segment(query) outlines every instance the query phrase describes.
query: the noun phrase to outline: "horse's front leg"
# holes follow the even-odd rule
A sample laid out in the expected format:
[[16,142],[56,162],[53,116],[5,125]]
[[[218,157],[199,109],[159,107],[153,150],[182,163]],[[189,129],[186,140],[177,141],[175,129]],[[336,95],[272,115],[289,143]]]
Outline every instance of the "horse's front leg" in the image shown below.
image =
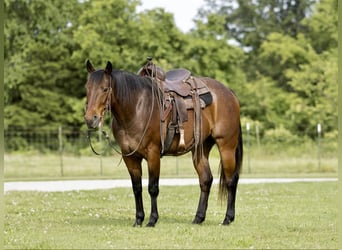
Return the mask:
[[151,212],[149,221],[147,225],[146,226],[150,227],[154,227],[159,217],[157,203],[157,199],[159,192],[159,186],[160,166],[160,161],[159,152],[157,151],[158,152],[150,157],[149,157],[148,161],[149,181],[148,185],[148,189],[151,199]]
[[136,213],[136,218],[135,222],[133,226],[141,226],[145,216],[143,205],[142,188],[142,170],[141,165],[142,159],[130,157],[123,157],[130,175],[132,184],[132,187],[135,199]]

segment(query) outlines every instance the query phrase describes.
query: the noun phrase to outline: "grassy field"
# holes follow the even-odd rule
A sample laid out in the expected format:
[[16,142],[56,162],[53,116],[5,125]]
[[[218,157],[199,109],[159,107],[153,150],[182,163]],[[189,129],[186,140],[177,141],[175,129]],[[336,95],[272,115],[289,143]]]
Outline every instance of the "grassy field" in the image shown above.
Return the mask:
[[[4,155],[4,161],[5,165],[4,174],[6,180],[58,179],[62,178],[67,179],[115,178],[129,178],[127,170],[123,162],[120,163],[121,156],[117,154],[104,157],[99,157],[94,155],[86,156],[80,156],[64,155],[62,159],[63,168],[61,168],[61,157],[57,154],[40,154],[27,152],[23,153],[13,153]],[[307,153],[291,152],[285,152],[281,150],[273,151],[261,152],[254,150],[250,153],[245,148],[244,161],[242,171],[244,177],[307,177],[316,177],[320,176],[329,177],[337,177],[337,154],[322,155],[319,166],[317,156],[314,154],[315,150],[308,151],[302,150]],[[161,178],[179,177],[197,177],[196,173],[192,164],[191,154],[178,157],[163,157],[161,164]],[[213,176],[218,177],[219,156],[216,149],[214,149],[210,156],[210,160]],[[146,174],[146,164],[144,161],[144,174]]]
[[[5,222],[4,245],[6,249],[133,249],[141,248],[148,249],[225,249],[229,248],[280,249],[330,249],[337,248],[337,231],[336,227],[337,215],[337,183],[303,183],[242,185],[238,186],[236,218],[234,223],[227,227],[219,225],[224,218],[225,206],[221,204],[217,197],[217,186],[213,186],[213,190],[210,198],[206,221],[200,226],[191,224],[197,205],[199,194],[198,186],[174,187],[161,187],[159,199],[159,207],[160,219],[155,228],[132,228],[135,212],[132,191],[128,188],[119,188],[110,190],[50,193],[38,192],[10,192],[5,195],[5,203],[6,207]],[[149,197],[145,188],[144,192],[145,210],[147,214],[150,208]]]

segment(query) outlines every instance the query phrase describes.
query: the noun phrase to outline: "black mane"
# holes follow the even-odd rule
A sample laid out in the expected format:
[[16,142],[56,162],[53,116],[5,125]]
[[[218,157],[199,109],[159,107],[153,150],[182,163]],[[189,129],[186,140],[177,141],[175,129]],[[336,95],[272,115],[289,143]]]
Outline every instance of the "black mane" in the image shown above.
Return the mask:
[[118,102],[123,105],[130,104],[135,100],[137,95],[142,94],[146,89],[148,93],[151,93],[152,82],[149,78],[139,76],[132,73],[127,72],[118,70],[112,72],[114,84],[113,88],[114,94]]
[[[148,77],[142,77],[125,71],[117,70],[113,70],[111,74],[112,78],[111,86],[113,90],[113,94],[118,102],[123,105],[129,105],[136,100],[137,96],[141,95],[145,93],[149,96],[146,97],[148,98],[152,92],[152,85],[155,92],[161,91],[157,84]],[[99,84],[102,82],[105,71],[102,69],[94,71],[90,74],[88,82],[95,84]],[[160,94],[159,92],[159,96],[163,96]]]

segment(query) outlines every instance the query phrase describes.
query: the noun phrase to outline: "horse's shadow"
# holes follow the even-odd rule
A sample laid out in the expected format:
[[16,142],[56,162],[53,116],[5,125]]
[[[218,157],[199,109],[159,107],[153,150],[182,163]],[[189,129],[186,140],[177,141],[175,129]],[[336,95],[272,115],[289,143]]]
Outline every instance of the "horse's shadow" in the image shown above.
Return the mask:
[[[134,217],[123,217],[119,218],[107,217],[102,217],[98,218],[75,218],[71,220],[71,224],[74,224],[82,226],[132,226],[134,222]],[[159,224],[180,225],[198,226],[213,225],[217,225],[220,224],[216,221],[208,219],[201,224],[193,224],[192,222],[193,218],[189,216],[174,217],[170,215],[161,216],[160,217],[156,225],[157,228]],[[143,224],[143,228],[148,222],[148,218],[146,218]]]

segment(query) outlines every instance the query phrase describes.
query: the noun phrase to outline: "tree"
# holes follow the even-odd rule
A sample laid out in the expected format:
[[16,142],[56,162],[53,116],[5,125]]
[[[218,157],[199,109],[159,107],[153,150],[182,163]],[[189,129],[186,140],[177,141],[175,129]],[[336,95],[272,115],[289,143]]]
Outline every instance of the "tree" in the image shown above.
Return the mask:
[[180,61],[185,40],[185,36],[176,27],[172,14],[166,12],[160,8],[150,10],[140,13],[136,13],[136,7],[139,3],[138,1],[112,0],[99,0],[86,2],[87,6],[80,17],[80,27],[74,32],[75,41],[78,43],[79,49],[73,52],[73,56],[77,61],[83,64],[86,58],[90,59],[94,65],[99,65],[101,68],[107,60],[112,61],[115,68],[135,72],[145,63],[148,56],[151,56],[165,67],[170,67]]
[[305,26],[301,21],[309,14],[311,5],[316,1],[312,0],[249,0],[224,0],[218,1],[210,0],[206,0],[207,8],[204,8],[200,13],[200,17],[204,18],[208,16],[212,13],[225,17],[225,23],[224,25],[230,37],[234,38],[242,47],[247,47],[251,50],[257,50],[269,34],[273,32],[277,32],[294,37],[307,28]]
[[291,114],[291,129],[294,131],[302,131],[313,136],[315,135],[314,131],[317,124],[318,123],[324,124],[324,130],[327,132],[337,130],[337,103],[338,105],[337,96],[337,49],[334,49],[323,53],[316,58],[316,60],[312,60],[308,63],[300,66],[300,70],[297,71],[289,69],[285,74],[291,79],[289,83],[298,97],[297,102],[291,105],[289,111]]
[[74,41],[78,44],[78,49],[74,51],[72,57],[76,60],[79,67],[86,73],[84,66],[86,59],[90,59],[94,65],[102,65],[108,61],[112,61],[115,68],[119,69],[126,68],[133,63],[134,59],[131,50],[137,42],[139,33],[136,32],[138,25],[136,21],[135,9],[138,2],[135,0],[99,0],[95,1],[89,1],[85,2],[83,11],[79,17],[79,25],[74,32]]
[[81,6],[77,0],[64,2],[60,1],[47,0],[25,1],[21,0],[11,1],[7,0],[5,4],[6,21],[5,26],[5,76],[5,127],[36,127],[51,126],[59,124],[74,125],[80,123],[82,119],[75,116],[77,99],[80,95],[80,91],[70,91],[79,80],[78,75],[68,74],[74,69],[70,57],[75,45],[72,39],[72,30],[77,24],[76,16]]
[[[173,15],[160,8],[136,13],[136,7],[140,4],[140,0],[89,0],[85,1],[73,0],[69,1],[39,0],[30,1],[20,0],[5,0],[5,128],[12,127],[22,128],[66,125],[80,128],[83,124],[84,86],[87,76],[84,64],[88,58],[98,67],[103,67],[107,60],[112,61],[115,68],[135,72],[144,64],[147,56],[152,56],[155,62],[166,70],[182,67],[190,69],[194,75],[208,76],[217,79],[233,89],[241,103],[241,115],[262,123],[263,128],[270,129],[282,124],[283,128],[295,134],[308,131],[318,122],[322,122],[327,132],[336,130],[336,90],[335,79],[336,75],[337,23],[337,0],[322,0],[313,5],[314,0],[245,0],[206,0],[207,6],[201,10],[196,21],[197,27],[189,33],[184,34],[176,27]],[[232,40],[238,41],[237,45],[232,45]]]
[[139,38],[137,43],[135,52],[138,57],[142,57],[142,53],[146,56],[152,56],[157,59],[161,66],[167,68],[175,67],[182,61],[184,48],[187,43],[187,38],[175,25],[173,14],[165,12],[162,8],[155,9],[149,10],[143,13],[140,13],[137,20],[139,24],[138,29]]
[[243,86],[246,80],[245,75],[241,68],[245,58],[244,51],[240,48],[229,44],[229,38],[223,28],[222,30],[222,24],[224,21],[221,16],[213,15],[209,15],[206,22],[197,20],[197,28],[188,34],[187,41],[183,55],[183,64],[191,70],[197,75],[206,76],[216,79],[234,90],[238,96],[242,95],[244,91]]
[[301,22],[308,27],[307,32],[305,32],[306,37],[309,39],[310,43],[317,53],[321,53],[325,51],[329,50],[338,46],[338,33],[337,29],[338,25],[338,16],[337,12],[338,8],[338,0],[321,0],[314,6],[312,16],[306,18]]
[[295,70],[299,70],[301,65],[309,63],[312,60],[317,60],[317,55],[314,50],[302,34],[299,34],[296,39],[289,36],[278,33],[271,33],[260,46],[260,50],[258,56],[258,69],[260,73],[273,79],[278,87],[290,92],[292,91],[292,86],[288,84],[289,79],[285,72],[291,69]]
[[69,126],[79,126],[83,125],[84,86],[87,76],[84,65],[86,58],[90,59],[100,68],[106,60],[112,61],[117,68],[136,72],[150,55],[160,58],[168,65],[181,61],[181,56],[175,57],[175,54],[181,55],[182,47],[185,43],[185,36],[176,27],[172,15],[160,9],[138,14],[134,12],[139,1],[114,0],[108,1],[71,1],[37,0],[33,1],[15,0],[6,0],[5,5],[6,20],[5,27],[6,42],[5,47],[5,127],[17,127],[21,128],[64,125]]
[[[266,129],[282,125],[286,129],[295,134],[311,131],[315,131],[314,127],[319,122],[324,123],[326,132],[336,130],[337,113],[335,108],[337,99],[335,79],[337,70],[336,64],[337,30],[337,0],[314,1],[310,0],[275,0],[220,1],[206,0],[207,6],[199,13],[197,24],[200,30],[202,23],[209,23],[213,20],[221,20],[217,23],[219,28],[214,28],[215,32],[220,31],[220,36],[224,35],[229,39],[234,39],[245,52],[245,59],[241,67],[245,73],[247,79],[243,86],[244,91],[240,92],[243,104],[241,109],[242,115],[254,120],[261,121]],[[226,34],[222,33],[222,28],[226,29]]]

